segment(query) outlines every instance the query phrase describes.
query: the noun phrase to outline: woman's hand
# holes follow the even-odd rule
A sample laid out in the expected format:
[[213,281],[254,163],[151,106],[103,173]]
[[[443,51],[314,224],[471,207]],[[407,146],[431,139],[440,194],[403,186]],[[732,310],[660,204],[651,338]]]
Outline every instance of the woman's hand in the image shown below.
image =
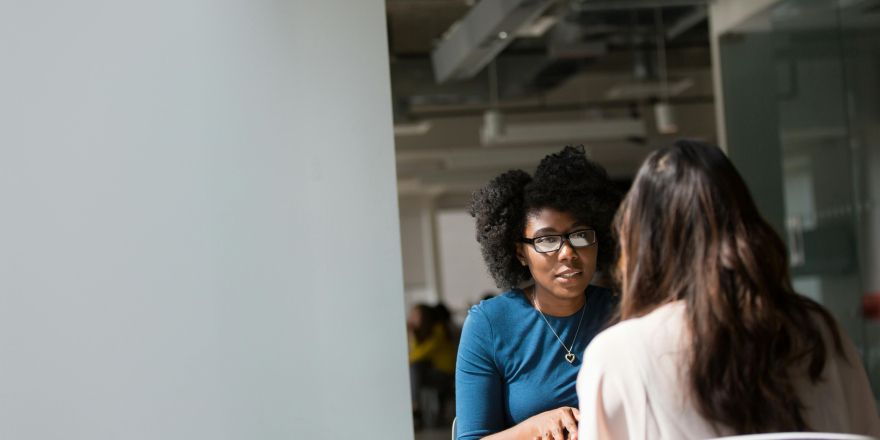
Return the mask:
[[579,413],[578,409],[570,407],[561,407],[535,415],[508,429],[483,438],[483,440],[578,440],[578,429]]
[[561,407],[556,409],[550,410],[536,415],[528,419],[523,423],[528,425],[533,433],[534,439],[545,440],[576,440],[578,437],[578,429],[579,413],[578,409],[570,407]]

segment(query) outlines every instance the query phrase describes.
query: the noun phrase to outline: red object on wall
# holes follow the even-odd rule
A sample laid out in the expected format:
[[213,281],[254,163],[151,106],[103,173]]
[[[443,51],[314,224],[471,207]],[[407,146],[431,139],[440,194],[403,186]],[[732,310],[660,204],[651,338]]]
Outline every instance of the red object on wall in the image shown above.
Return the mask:
[[872,292],[874,293],[869,293],[863,296],[862,301],[862,314],[865,319],[870,320],[880,320],[880,292]]

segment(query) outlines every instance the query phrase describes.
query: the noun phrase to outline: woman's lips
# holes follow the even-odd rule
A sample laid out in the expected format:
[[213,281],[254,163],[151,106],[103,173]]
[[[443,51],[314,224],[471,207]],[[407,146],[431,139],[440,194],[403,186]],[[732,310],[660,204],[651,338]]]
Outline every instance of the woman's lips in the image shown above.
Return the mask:
[[583,275],[583,271],[567,271],[556,274],[555,277],[564,280],[571,280],[576,279]]

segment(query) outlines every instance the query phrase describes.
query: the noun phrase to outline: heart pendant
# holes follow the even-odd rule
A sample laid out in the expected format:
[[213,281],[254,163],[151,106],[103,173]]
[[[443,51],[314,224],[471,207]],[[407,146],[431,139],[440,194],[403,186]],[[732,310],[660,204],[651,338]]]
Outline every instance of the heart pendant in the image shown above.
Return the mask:
[[572,353],[570,352],[565,355],[565,358],[570,364],[573,363],[576,358],[576,356]]

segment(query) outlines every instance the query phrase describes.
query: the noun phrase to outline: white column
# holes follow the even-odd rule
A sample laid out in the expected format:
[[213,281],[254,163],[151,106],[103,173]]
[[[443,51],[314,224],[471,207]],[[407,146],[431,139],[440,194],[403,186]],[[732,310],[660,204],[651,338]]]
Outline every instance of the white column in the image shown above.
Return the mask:
[[780,2],[782,0],[713,0],[709,5],[710,42],[712,61],[712,68],[715,108],[717,137],[720,147],[726,151],[728,147],[727,142],[721,63],[719,39],[726,33],[732,30],[759,13]]
[[[861,268],[863,275],[864,293],[880,294],[880,145],[864,145],[867,160],[864,168],[867,172],[865,177],[867,181],[867,193],[863,197],[866,202],[860,206],[863,211],[863,228],[865,241],[862,245],[863,257]],[[867,133],[866,138],[875,142],[880,142],[880,124],[876,123],[866,128]]]
[[411,439],[404,317],[384,5],[381,0],[197,0],[81,1],[0,2],[0,344],[0,439]]
[[442,274],[439,255],[439,246],[435,204],[433,195],[429,193],[408,194],[400,198],[401,210],[401,232],[403,239],[402,247],[404,275],[407,304],[408,308],[417,303],[434,304],[442,298]]

